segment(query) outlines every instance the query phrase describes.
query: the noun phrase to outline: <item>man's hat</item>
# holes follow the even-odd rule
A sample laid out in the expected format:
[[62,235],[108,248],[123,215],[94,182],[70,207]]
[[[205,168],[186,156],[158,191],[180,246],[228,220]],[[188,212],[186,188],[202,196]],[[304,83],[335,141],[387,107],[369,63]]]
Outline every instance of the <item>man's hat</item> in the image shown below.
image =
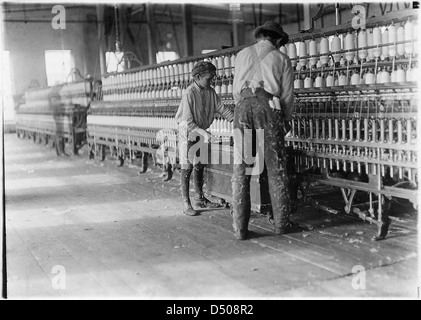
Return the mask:
[[201,61],[197,63],[196,63],[193,68],[192,71],[192,75],[193,77],[199,74],[201,74],[205,72],[216,72],[216,67],[210,62],[205,61]]
[[257,27],[254,31],[254,37],[257,38],[259,34],[260,34],[262,30],[268,30],[273,32],[279,35],[279,38],[287,38],[288,40],[288,34],[286,34],[283,30],[282,26],[278,23],[274,21],[267,21],[261,26]]

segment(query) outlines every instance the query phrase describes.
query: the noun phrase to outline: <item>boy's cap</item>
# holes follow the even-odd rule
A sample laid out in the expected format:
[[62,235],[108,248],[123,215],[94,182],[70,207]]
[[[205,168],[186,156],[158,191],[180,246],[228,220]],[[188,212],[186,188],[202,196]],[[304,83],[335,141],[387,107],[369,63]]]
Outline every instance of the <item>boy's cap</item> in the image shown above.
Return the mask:
[[193,68],[192,71],[192,75],[193,77],[199,74],[201,74],[205,72],[216,72],[216,68],[212,63],[205,61],[201,61],[197,63],[196,63]]

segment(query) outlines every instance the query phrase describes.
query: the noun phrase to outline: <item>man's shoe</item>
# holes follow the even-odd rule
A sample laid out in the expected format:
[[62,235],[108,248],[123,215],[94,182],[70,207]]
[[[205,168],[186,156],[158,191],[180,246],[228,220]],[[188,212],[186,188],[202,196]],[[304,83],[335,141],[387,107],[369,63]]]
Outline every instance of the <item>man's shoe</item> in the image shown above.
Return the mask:
[[246,240],[246,238],[247,240],[248,230],[235,230],[235,235],[238,241],[239,240]]
[[184,214],[190,216],[195,216],[199,214],[191,207],[188,208],[185,208],[183,211]]
[[209,200],[205,197],[201,198],[203,199],[195,199],[194,201],[195,207],[202,208],[207,208],[211,209],[218,208],[222,207],[222,205],[217,203],[214,203]]
[[275,234],[280,235],[282,235],[290,233],[295,233],[300,232],[304,230],[304,228],[290,221],[289,221],[280,227],[275,227]]

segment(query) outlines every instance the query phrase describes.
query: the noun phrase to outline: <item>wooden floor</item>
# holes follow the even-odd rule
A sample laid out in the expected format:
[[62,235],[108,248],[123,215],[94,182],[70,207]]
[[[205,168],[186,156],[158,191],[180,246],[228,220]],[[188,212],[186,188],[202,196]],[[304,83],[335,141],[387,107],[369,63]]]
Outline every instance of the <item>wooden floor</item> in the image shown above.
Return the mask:
[[[332,298],[353,297],[363,298],[380,297],[417,297],[418,246],[417,214],[407,207],[395,207],[395,217],[388,239],[377,243],[370,239],[376,234],[376,227],[353,217],[344,215],[330,215],[316,210],[311,206],[302,204],[292,219],[309,228],[303,232],[281,236],[274,235],[270,224],[261,216],[253,216],[251,222],[252,238],[246,241],[234,240],[231,217],[227,209],[204,211],[198,217],[189,217],[182,214],[178,173],[171,182],[164,183],[156,167],[139,177],[135,166],[116,167],[116,161],[101,162],[88,160],[86,156],[57,159],[53,151],[29,141],[18,140],[12,133],[5,136],[7,237],[8,259],[8,298],[95,298],[126,297],[144,299],[159,299],[232,298],[239,299],[328,297]],[[327,197],[326,188],[313,193],[321,203],[334,204],[340,193],[331,189]],[[356,274],[356,266],[364,267],[365,273]],[[354,288],[356,284],[362,285],[365,275],[365,288]]]

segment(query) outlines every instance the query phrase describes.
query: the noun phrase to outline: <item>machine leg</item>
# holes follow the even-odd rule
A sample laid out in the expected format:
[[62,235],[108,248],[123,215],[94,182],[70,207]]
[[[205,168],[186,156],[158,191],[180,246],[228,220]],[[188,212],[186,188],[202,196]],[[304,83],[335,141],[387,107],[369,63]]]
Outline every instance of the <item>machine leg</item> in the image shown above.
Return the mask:
[[345,207],[344,209],[347,214],[349,214],[351,211],[353,200],[357,190],[356,189],[352,189],[350,194],[349,197],[347,195],[344,188],[341,188],[341,190],[345,203]]
[[101,156],[101,160],[99,161],[102,161],[100,162],[105,161],[106,153],[106,147],[105,145],[101,145],[100,150]]
[[173,175],[173,171],[171,163],[168,162],[164,167],[164,168],[166,174],[166,178],[162,180],[164,181],[168,181],[171,180]]
[[121,152],[119,154],[117,149],[119,164],[118,163],[117,167],[121,167],[123,166],[125,161],[124,158],[125,151],[124,150]]
[[73,133],[72,140],[73,154],[77,156],[78,154],[78,143],[77,134],[74,130]]
[[95,146],[93,143],[90,147],[89,156],[89,160],[93,160],[95,157]]
[[390,219],[388,215],[389,208],[385,207],[383,207],[384,202],[384,198],[383,195],[379,194],[378,209],[378,234],[374,238],[375,241],[379,241],[385,239],[388,233],[390,224],[391,223]]
[[142,152],[142,166],[140,172],[139,170],[139,174],[142,174],[146,172],[148,168],[148,153],[144,152]]

